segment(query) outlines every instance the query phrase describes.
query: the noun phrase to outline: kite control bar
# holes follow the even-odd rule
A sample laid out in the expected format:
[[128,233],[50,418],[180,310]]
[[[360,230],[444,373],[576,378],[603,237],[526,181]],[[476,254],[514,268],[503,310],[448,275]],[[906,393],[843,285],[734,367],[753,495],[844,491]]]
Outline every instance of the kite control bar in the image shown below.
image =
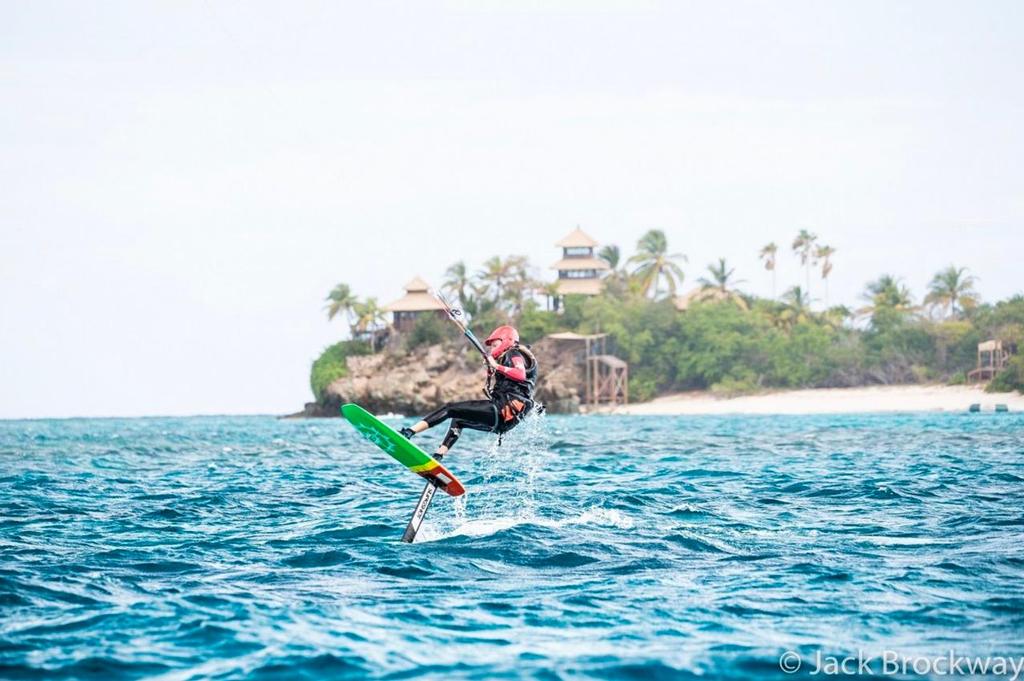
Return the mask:
[[462,317],[462,310],[456,309],[451,306],[445,298],[436,291],[432,291],[433,295],[442,305],[450,320],[457,325],[467,339],[480,353],[486,361],[490,355],[483,345],[468,327]]

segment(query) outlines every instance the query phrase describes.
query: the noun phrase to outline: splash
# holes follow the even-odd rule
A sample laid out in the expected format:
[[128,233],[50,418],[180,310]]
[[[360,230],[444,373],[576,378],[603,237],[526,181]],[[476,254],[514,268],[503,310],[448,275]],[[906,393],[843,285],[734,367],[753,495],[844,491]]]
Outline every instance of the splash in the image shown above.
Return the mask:
[[626,530],[633,529],[638,524],[632,517],[620,511],[595,506],[569,516],[555,519],[522,514],[490,517],[464,517],[449,528],[443,529],[440,524],[422,529],[417,537],[416,543],[433,542],[463,536],[479,538],[497,534],[520,526],[533,526],[554,529],[577,526],[605,527]]
[[461,536],[482,537],[497,534],[519,526],[529,525],[554,529],[575,525],[613,527],[619,529],[632,529],[635,524],[633,518],[619,510],[594,505],[581,510],[553,500],[548,507],[539,507],[537,489],[547,463],[557,456],[551,447],[552,437],[544,414],[533,412],[515,429],[502,438],[501,445],[495,437],[482,456],[482,480],[477,484],[467,485],[467,494],[454,500],[454,512],[436,514],[432,522],[424,523],[416,542],[432,542]]
[[455,499],[451,510],[434,509],[418,535],[417,542],[432,541],[460,535],[479,536],[491,534],[525,523],[534,523],[537,519],[537,481],[545,459],[553,454],[550,447],[550,436],[544,414],[533,411],[519,425],[500,439],[491,436],[488,448],[480,455],[480,480],[467,484],[467,494]]

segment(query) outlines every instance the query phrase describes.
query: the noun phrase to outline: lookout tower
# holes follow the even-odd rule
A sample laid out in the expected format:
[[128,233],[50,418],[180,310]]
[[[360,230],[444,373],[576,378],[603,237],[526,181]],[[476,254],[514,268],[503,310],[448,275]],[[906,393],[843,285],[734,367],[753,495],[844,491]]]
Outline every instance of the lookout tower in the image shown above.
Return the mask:
[[583,402],[589,409],[604,405],[625,405],[629,402],[628,383],[628,364],[620,358],[607,353],[606,341],[608,334],[603,333],[584,335],[571,332],[549,334],[547,338],[557,342],[571,343],[583,352],[576,352],[577,362],[583,361]]
[[603,273],[610,269],[609,264],[594,255],[594,249],[599,243],[578,227],[554,245],[563,249],[563,258],[550,267],[558,272],[558,279],[556,285],[558,296],[573,295],[597,295],[601,293]]
[[444,319],[446,314],[442,305],[429,291],[429,285],[418,276],[406,284],[405,288],[406,294],[401,298],[385,306],[384,311],[393,313],[393,327],[399,333],[410,330],[415,324],[418,318],[424,314],[435,314]]
[[978,344],[977,349],[977,367],[968,373],[968,380],[981,382],[990,380],[1007,365],[1010,356],[1016,352],[1016,344],[1004,343],[1000,340],[989,340]]

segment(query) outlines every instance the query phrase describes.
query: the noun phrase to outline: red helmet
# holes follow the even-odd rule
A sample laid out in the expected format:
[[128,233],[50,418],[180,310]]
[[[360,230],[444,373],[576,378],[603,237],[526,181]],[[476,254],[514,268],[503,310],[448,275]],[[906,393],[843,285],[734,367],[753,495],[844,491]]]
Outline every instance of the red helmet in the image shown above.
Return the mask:
[[514,327],[507,325],[503,325],[496,328],[487,338],[484,342],[490,351],[491,356],[498,360],[505,352],[519,342],[519,336],[518,332]]

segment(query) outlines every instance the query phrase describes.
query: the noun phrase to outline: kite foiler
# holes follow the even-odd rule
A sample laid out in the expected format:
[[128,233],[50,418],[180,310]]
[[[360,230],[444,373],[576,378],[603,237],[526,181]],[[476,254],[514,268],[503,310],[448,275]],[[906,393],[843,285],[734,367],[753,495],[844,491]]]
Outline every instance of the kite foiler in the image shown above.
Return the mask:
[[[442,453],[432,457],[381,420],[357,404],[349,403],[341,407],[342,414],[362,436],[413,472],[427,480],[401,541],[409,543],[414,541],[435,493],[439,488],[454,497],[464,495],[465,489],[457,477],[441,464]],[[462,310],[455,308],[438,292],[432,291],[433,295],[443,307],[448,317],[460,330],[473,347],[480,353],[486,363],[489,353],[464,321]]]

